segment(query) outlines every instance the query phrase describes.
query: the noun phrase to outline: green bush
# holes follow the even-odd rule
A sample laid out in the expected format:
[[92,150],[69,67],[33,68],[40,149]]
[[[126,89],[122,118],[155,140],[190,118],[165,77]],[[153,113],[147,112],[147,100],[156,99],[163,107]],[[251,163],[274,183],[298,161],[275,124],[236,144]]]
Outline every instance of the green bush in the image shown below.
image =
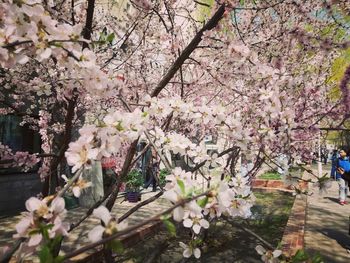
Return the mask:
[[138,192],[143,185],[143,180],[141,172],[135,169],[132,169],[128,174],[126,182],[126,187],[128,191]]
[[160,186],[164,187],[166,183],[166,176],[170,174],[170,172],[165,168],[163,169],[161,169],[159,175],[159,182]]

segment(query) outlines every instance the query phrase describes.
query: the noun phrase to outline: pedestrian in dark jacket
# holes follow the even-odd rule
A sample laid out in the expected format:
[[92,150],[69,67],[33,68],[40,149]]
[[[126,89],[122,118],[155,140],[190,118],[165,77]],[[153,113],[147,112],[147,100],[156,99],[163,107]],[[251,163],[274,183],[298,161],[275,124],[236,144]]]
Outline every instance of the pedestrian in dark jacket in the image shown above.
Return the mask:
[[331,172],[331,178],[336,179],[336,172],[338,160],[338,151],[335,149],[334,148],[331,158],[332,163]]

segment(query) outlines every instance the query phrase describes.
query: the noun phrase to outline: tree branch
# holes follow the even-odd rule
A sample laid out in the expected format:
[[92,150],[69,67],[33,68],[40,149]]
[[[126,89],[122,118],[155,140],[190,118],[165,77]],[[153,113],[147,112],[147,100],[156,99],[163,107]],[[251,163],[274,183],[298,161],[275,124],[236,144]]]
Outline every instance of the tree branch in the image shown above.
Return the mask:
[[194,37],[192,40],[182,52],[181,54],[175,61],[168,71],[163,77],[155,88],[150,95],[155,98],[163,89],[173,77],[183,64],[184,62],[191,54],[196,48],[201,41],[204,32],[211,29],[215,28],[218,23],[222,18],[224,14],[225,10],[225,6],[223,3],[212,17]]
[[[85,27],[83,31],[83,35],[84,39],[90,40],[91,39],[92,29],[93,17],[95,4],[95,0],[88,0],[87,14],[86,19]],[[88,44],[84,42],[83,45],[83,49],[88,47]]]

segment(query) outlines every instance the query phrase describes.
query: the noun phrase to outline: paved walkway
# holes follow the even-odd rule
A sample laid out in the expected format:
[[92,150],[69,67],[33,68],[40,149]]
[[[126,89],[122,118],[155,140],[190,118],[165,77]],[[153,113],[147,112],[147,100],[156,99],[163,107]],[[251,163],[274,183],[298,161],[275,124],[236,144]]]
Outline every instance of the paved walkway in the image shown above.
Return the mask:
[[[308,198],[308,203],[306,224],[305,239],[306,251],[314,254],[318,252],[323,258],[325,263],[335,263],[350,262],[350,254],[346,252],[350,245],[350,235],[348,235],[350,210],[350,204],[342,206],[338,204],[338,184],[334,180],[331,187],[326,194],[320,195],[317,189],[314,189],[314,194]],[[323,173],[328,172],[329,175],[330,166],[325,166],[323,169]],[[313,170],[317,173],[317,168]]]
[[[65,253],[70,252],[78,248],[90,243],[87,236],[89,231],[96,225],[100,224],[100,220],[91,215],[88,219],[70,233],[69,237],[65,239],[62,245],[62,252]],[[150,217],[167,209],[170,205],[170,203],[161,197],[159,199],[141,208],[133,214],[127,219],[128,226],[134,225]],[[20,221],[21,215],[10,217],[0,219],[0,247],[7,245],[12,244],[12,236],[15,232],[15,225]],[[125,213],[136,204],[126,201],[122,202],[124,198],[118,198],[112,212],[113,214],[119,217]],[[80,207],[68,211],[67,216],[67,221],[71,223],[75,221],[85,214],[86,209]],[[153,192],[148,192],[142,195],[142,201],[145,200],[157,194]]]

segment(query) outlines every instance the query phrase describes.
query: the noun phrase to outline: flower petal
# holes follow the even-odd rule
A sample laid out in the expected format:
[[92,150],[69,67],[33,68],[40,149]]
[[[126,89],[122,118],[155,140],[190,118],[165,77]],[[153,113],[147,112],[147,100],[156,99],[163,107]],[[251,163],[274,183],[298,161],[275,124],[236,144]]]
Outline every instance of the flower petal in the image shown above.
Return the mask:
[[40,243],[42,239],[42,235],[40,234],[35,234],[31,236],[28,243],[28,246],[35,246],[39,244]]
[[45,50],[38,54],[37,59],[38,57],[38,61],[42,61],[49,58],[51,56],[52,50],[50,48],[46,48]]
[[192,202],[188,203],[187,207],[189,208],[191,212],[195,213],[196,215],[200,215],[202,210],[202,208],[194,201],[190,201]]
[[56,213],[58,214],[64,211],[65,209],[65,202],[63,198],[61,197],[57,197],[52,201],[51,206],[52,210]]
[[257,245],[255,249],[259,255],[264,255],[266,252],[265,248],[260,245]]
[[163,195],[164,198],[169,200],[170,201],[174,203],[177,202],[178,198],[178,197],[175,191],[173,190],[170,190],[166,191]]
[[68,182],[69,180],[65,174],[62,174],[61,177],[65,182]]
[[274,252],[272,253],[274,258],[278,258],[282,253],[282,251],[280,250],[274,250],[276,251],[272,251]]
[[186,248],[183,253],[183,255],[186,259],[187,258],[191,257],[192,253],[191,249],[187,248]]
[[184,227],[191,228],[193,224],[193,221],[191,219],[187,218],[186,218],[183,222]]
[[111,216],[109,211],[105,206],[101,206],[96,209],[95,210],[94,208],[93,215],[99,218],[103,221],[105,225],[107,225],[111,219]]
[[173,217],[175,221],[179,222],[183,220],[184,215],[184,211],[183,207],[179,206],[181,207],[176,207],[178,208],[174,209],[173,213]]
[[201,219],[200,222],[200,224],[203,228],[208,229],[209,227],[209,222],[207,220],[203,219]]
[[196,224],[192,226],[194,227],[192,228],[195,234],[199,234],[201,227],[200,225]]
[[187,249],[188,247],[185,243],[181,242],[179,242],[180,247],[184,248],[182,249]]
[[119,223],[118,222],[117,229],[119,231],[126,229],[128,226],[128,222],[124,221],[123,221]]
[[91,242],[96,242],[102,239],[102,236],[105,230],[105,228],[100,225],[99,225],[95,227],[89,232],[88,237]]
[[25,204],[27,210],[31,212],[33,212],[39,208],[43,203],[44,202],[35,197],[32,197],[28,199]]
[[31,224],[31,220],[28,218],[23,218],[15,227],[17,232],[19,233],[17,234],[24,235],[26,231],[30,225]]
[[81,190],[80,187],[76,186],[72,188],[73,195],[78,198],[78,196],[79,198],[81,194]]
[[197,257],[197,259],[200,258],[201,254],[201,252],[199,248],[195,248],[193,252],[193,253],[196,259]]

